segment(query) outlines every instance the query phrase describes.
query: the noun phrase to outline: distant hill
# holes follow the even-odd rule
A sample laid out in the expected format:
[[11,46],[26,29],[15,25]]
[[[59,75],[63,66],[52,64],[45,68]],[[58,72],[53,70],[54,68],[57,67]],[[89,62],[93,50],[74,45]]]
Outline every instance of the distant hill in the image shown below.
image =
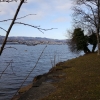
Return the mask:
[[[21,44],[48,44],[46,43],[53,44],[66,44],[66,42],[67,40],[51,39],[49,38],[33,37],[26,37],[20,36],[22,37],[19,36],[17,37],[10,37],[6,40],[9,42],[17,42]],[[0,36],[0,43],[2,43],[4,39],[4,36]]]

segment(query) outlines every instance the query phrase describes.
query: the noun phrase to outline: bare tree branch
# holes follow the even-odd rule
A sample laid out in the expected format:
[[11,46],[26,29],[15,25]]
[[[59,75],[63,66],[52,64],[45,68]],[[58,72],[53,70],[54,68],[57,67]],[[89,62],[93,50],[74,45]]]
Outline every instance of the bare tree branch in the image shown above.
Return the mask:
[[16,74],[13,69],[14,66],[12,66],[13,61],[11,64],[11,69],[13,73],[13,75],[17,76],[16,75]]
[[[88,13],[84,11],[80,7],[78,8],[78,7],[74,7],[74,9],[73,9],[75,11],[73,15],[74,15],[74,20],[76,24],[76,22],[80,24],[81,23],[87,26],[87,27],[90,28],[88,27],[90,25],[90,27],[92,26],[95,27],[97,24],[95,22],[98,19],[94,19],[93,12],[91,11],[92,12],[92,17],[91,14],[90,15]],[[90,8],[90,7],[89,7]],[[93,26],[94,25],[94,26]],[[87,28],[86,29],[87,29]]]
[[15,24],[21,24],[25,25],[36,28],[37,29],[41,32],[44,33],[43,31],[49,31],[47,30],[57,29],[57,28],[45,29],[39,27],[41,26],[35,26],[28,24],[20,22],[15,22]]
[[0,80],[2,76],[7,69],[11,64],[13,61],[12,59],[7,66],[4,70],[5,71],[2,71],[0,78]]
[[19,0],[0,0],[0,2],[9,2],[7,3],[12,2],[14,1],[17,2]]
[[94,11],[92,7],[93,6],[88,5],[90,4],[84,3],[86,6],[90,7],[91,10],[94,18],[93,19],[95,20],[93,20],[95,24],[96,28],[97,27],[96,18]]
[[16,20],[24,18],[30,15],[37,15],[35,14],[29,14],[27,15],[26,15],[22,17],[16,19]]
[[[17,2],[19,0],[0,0],[0,2],[8,2],[9,3],[14,1]],[[25,4],[27,0],[24,0],[24,2]],[[20,0],[20,1],[21,1],[22,0]]]
[[3,31],[7,32],[4,28],[0,27],[0,29],[5,30]]
[[[35,14],[29,14],[27,15],[26,15],[22,17],[16,18],[16,20],[24,18],[30,15],[37,15]],[[8,20],[4,20],[0,21],[1,22],[3,22],[12,20],[14,19],[6,19]]]
[[76,14],[82,15],[86,17],[92,19],[90,20],[95,20],[90,16],[88,15],[90,14],[88,14],[81,9],[76,7],[75,6],[74,11],[76,11]]

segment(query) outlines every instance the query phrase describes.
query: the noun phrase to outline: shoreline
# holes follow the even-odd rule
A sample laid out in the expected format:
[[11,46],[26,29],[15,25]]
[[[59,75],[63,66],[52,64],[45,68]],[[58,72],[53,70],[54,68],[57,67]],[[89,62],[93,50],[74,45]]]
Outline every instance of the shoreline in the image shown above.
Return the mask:
[[[68,100],[66,99],[75,100],[99,100],[100,98],[100,56],[97,55],[97,53],[90,53],[79,57],[68,60],[64,62],[59,62],[61,63],[56,64],[56,66],[52,68],[51,69],[48,73],[41,75],[37,76],[38,81],[37,79],[36,83],[39,83],[35,85],[33,86],[32,84],[32,88],[31,88],[26,92],[18,99],[15,100],[19,100],[54,100]],[[41,79],[41,83],[40,81]]]
[[[29,95],[33,95],[34,99],[37,100],[38,100],[48,95],[56,90],[56,88],[57,87],[53,86],[53,84],[62,80],[63,80],[63,79],[65,75],[65,73],[62,73],[62,70],[64,69],[60,68],[55,68],[58,66],[62,66],[64,67],[63,65],[65,61],[64,62],[60,62],[56,64],[56,66],[55,66],[48,71],[49,72],[42,74],[44,75],[39,75],[35,77],[34,76],[33,82],[28,85],[23,87],[19,90],[18,95],[14,96],[11,100],[27,100],[27,99],[28,98],[29,98],[28,100],[33,100],[30,98],[29,97],[31,96]],[[69,68],[71,67],[67,67],[65,66],[65,68]],[[39,90],[43,90],[42,92],[41,94],[41,91]],[[35,91],[35,95],[34,97],[34,93]],[[44,93],[44,95],[42,94],[43,93]]]

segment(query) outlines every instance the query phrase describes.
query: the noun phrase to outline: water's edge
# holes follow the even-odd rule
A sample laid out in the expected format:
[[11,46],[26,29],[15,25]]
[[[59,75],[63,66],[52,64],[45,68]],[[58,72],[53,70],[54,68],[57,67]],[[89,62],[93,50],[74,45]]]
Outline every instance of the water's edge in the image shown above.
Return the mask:
[[[63,63],[67,61],[65,61],[63,62],[60,62],[56,64],[56,67],[54,67],[52,67],[48,72],[41,75],[36,76],[33,80],[33,82],[23,87],[19,90],[19,94],[13,97],[12,100],[27,100],[28,97],[28,100],[30,100],[34,99],[38,100],[36,99],[37,97],[36,98],[37,94],[40,98],[40,99],[48,95],[47,93],[43,92],[44,93],[47,95],[43,96],[39,96],[39,95],[41,91],[38,91],[38,88],[36,91],[35,87],[41,88],[41,85],[44,85],[44,87],[47,86],[47,84],[50,84],[48,86],[46,89],[48,89],[48,93],[49,92],[51,93],[52,92],[55,90],[56,90],[56,88],[50,83],[55,82],[61,81],[60,80],[62,76],[63,78],[64,74],[60,72],[63,70],[58,68],[57,67],[58,66],[63,66],[63,67],[63,69],[70,68],[72,67],[64,66],[62,65],[65,64]],[[33,95],[33,96],[34,97],[29,99],[29,95]],[[35,90],[35,94],[36,96],[34,96],[34,93],[32,90],[33,88]],[[49,86],[50,85],[52,85],[51,87]],[[51,88],[51,90],[49,91],[49,90]],[[45,91],[44,89],[43,91]]]
[[[13,49],[5,49],[2,56],[0,58],[0,75],[4,69],[9,63],[13,58],[13,62],[12,65],[8,67],[4,74],[3,74],[1,79],[0,80],[0,100],[10,100],[15,93],[19,88],[23,81],[33,68],[36,63],[36,62],[42,51],[45,46],[45,45],[32,46],[18,45],[10,45],[13,46],[15,48],[17,48],[17,50]],[[44,73],[48,73],[48,72],[53,66],[55,64],[59,62],[61,62],[80,56],[76,54],[72,54],[68,48],[68,46],[66,45],[48,45],[48,46],[45,50],[40,60],[39,61],[37,66],[26,81],[24,85],[22,86],[25,86],[31,83],[32,83],[33,78]]]

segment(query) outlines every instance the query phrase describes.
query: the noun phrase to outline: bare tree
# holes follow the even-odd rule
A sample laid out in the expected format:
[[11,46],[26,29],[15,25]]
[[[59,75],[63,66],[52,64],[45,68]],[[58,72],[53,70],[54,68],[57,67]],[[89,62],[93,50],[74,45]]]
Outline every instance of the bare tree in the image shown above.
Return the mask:
[[97,34],[97,38],[98,48],[98,55],[100,55],[100,42],[99,38],[100,28],[100,0],[76,0],[76,5],[73,9],[74,11],[73,15],[74,23],[75,27],[81,27],[82,28],[87,32],[91,30],[95,33]]
[[[27,26],[38,29],[40,32],[44,33],[44,31],[52,30],[53,29],[57,29],[55,28],[46,29],[39,27],[41,26],[36,26],[25,23],[19,22],[16,20],[24,18],[30,15],[37,15],[35,14],[29,14],[21,17],[17,17],[19,12],[20,12],[20,10],[23,4],[26,3],[27,0],[20,0],[19,6],[18,7],[13,18],[9,19],[1,20],[0,22],[2,22],[11,21],[11,25],[10,23],[8,30],[3,29],[5,28],[0,27],[0,29],[1,29],[6,32],[6,35],[4,40],[0,49],[0,55],[1,55],[4,49],[12,48],[18,50],[16,48],[9,46],[11,47],[5,47],[5,46],[7,42],[7,40],[11,30],[12,29],[14,24],[19,24]],[[21,88],[22,87],[24,83],[33,71],[37,66],[38,63],[44,51],[47,46],[45,46],[45,47],[41,53],[35,65],[36,66],[33,66],[32,70],[30,72],[24,80],[20,87]],[[10,65],[11,65],[12,71],[13,73],[12,62],[14,60],[11,60],[4,70],[2,72],[0,76],[1,79],[2,76]],[[8,3],[12,2],[16,2],[19,0],[0,0],[0,2],[8,2]],[[15,96],[17,94],[19,90],[17,90]]]
[[[19,12],[21,7],[24,2],[24,0],[21,0],[16,12],[12,21],[10,25],[6,34],[5,40],[4,41],[1,47],[0,51],[0,55],[1,55],[5,45],[9,34],[13,26]],[[10,0],[5,1],[7,0],[2,0],[4,1],[8,2],[6,1],[10,2]]]
[[[6,35],[3,43],[0,49],[0,55],[1,55],[4,48],[6,44],[7,40],[7,39],[14,24],[21,24],[26,25],[31,27],[36,28],[43,33],[43,31],[51,30],[55,28],[47,29],[43,29],[39,26],[35,26],[24,23],[20,22],[14,22],[17,20],[25,17],[28,16],[28,15],[18,18],[17,17],[22,5],[24,4],[22,3],[24,3],[28,0],[20,0],[19,6],[18,7],[13,18],[14,19],[9,19],[1,21],[0,22],[2,22],[12,20],[12,21],[8,29],[8,30],[3,29],[5,28],[0,27],[0,29],[4,30],[6,33]],[[7,3],[15,1],[17,2],[19,0],[0,0],[0,2],[9,2]],[[29,15],[31,15],[30,13]]]

